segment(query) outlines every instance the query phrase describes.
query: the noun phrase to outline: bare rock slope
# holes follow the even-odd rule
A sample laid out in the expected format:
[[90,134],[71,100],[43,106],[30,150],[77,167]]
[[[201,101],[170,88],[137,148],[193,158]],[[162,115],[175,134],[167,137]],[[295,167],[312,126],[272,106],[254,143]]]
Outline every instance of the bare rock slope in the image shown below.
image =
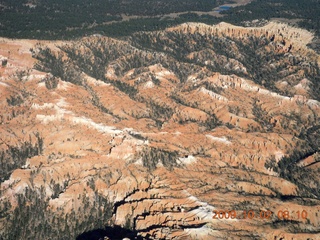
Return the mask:
[[[0,52],[8,61],[0,70],[0,181],[0,239],[73,239],[87,231],[109,227],[99,235],[117,239],[124,237],[150,239],[320,239],[320,154],[320,102],[319,55],[306,46],[313,38],[311,33],[282,24],[272,22],[261,28],[243,28],[223,23],[212,26],[194,23],[188,23],[157,32],[140,32],[121,40],[95,36],[68,42],[42,42],[1,39]],[[129,230],[114,236],[111,230],[117,226]],[[215,214],[221,210],[228,214]]]

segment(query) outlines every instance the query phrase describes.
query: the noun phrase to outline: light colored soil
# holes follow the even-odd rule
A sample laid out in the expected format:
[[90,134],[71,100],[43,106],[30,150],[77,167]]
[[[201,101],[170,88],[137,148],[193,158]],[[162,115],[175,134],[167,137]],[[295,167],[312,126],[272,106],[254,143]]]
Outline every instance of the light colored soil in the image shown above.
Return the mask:
[[[245,78],[214,73],[207,76],[206,80],[218,87],[225,88],[221,94],[202,88],[184,92],[185,99],[199,108],[186,107],[182,105],[175,107],[175,115],[159,130],[147,117],[136,118],[132,115],[144,116],[149,110],[144,103],[137,102],[111,85],[86,76],[88,84],[97,95],[101,103],[113,113],[126,119],[119,122],[110,114],[104,113],[93,105],[91,94],[82,87],[61,80],[56,89],[49,90],[40,82],[44,74],[35,76],[25,83],[16,83],[11,76],[16,70],[31,68],[34,62],[29,51],[38,41],[32,40],[18,40],[0,39],[0,56],[9,57],[9,66],[1,69],[3,75],[0,79],[0,116],[4,118],[0,128],[1,140],[10,145],[18,144],[38,132],[44,137],[44,150],[42,155],[28,159],[25,167],[14,171],[10,179],[0,186],[4,197],[13,199],[17,193],[21,193],[32,184],[36,188],[44,187],[48,198],[53,192],[49,182],[53,180],[62,186],[67,179],[68,184],[58,198],[50,200],[48,209],[55,216],[68,213],[73,209],[80,222],[85,218],[79,207],[84,205],[81,201],[83,195],[94,202],[94,194],[88,183],[92,180],[96,192],[108,199],[112,204],[124,201],[113,216],[114,224],[125,225],[127,216],[147,215],[136,220],[137,230],[147,229],[151,226],[159,225],[158,234],[171,240],[175,235],[183,239],[208,239],[209,234],[215,239],[229,238],[231,234],[246,230],[251,233],[259,233],[262,239],[277,239],[281,237],[298,239],[317,238],[312,234],[289,234],[285,226],[279,226],[276,230],[270,226],[278,218],[268,219],[213,219],[213,210],[238,211],[239,217],[244,210],[271,210],[276,214],[280,211],[307,211],[309,224],[304,220],[295,218],[302,226],[320,226],[320,204],[306,206],[293,201],[283,201],[275,196],[277,191],[290,196],[298,194],[296,185],[280,177],[270,169],[265,169],[264,162],[273,156],[276,162],[296,146],[297,138],[278,123],[274,132],[247,131],[250,125],[258,126],[251,113],[252,99],[257,98],[265,111],[279,114],[298,109],[302,120],[307,123],[307,116],[320,116],[320,102],[310,100],[307,95],[290,98],[270,91]],[[213,26],[195,23],[181,25],[165,30],[191,33],[198,31],[203,34],[217,31],[222,35],[232,34],[245,38],[250,34],[278,34],[279,28],[283,35],[296,46],[291,53],[310,57],[313,53],[304,46],[314,36],[307,31],[290,27],[284,24],[271,23],[261,28],[243,28],[224,23]],[[171,105],[170,92],[178,82],[175,74],[159,64],[149,66],[148,71],[158,77],[162,83],[158,86],[146,82],[138,91],[145,98]],[[152,146],[168,150],[186,151],[185,155],[179,156],[180,166],[171,171],[158,164],[157,169],[151,172],[144,169],[141,158],[136,154],[146,147]],[[24,113],[14,117],[10,116],[13,108],[21,111],[20,107],[10,107],[5,99],[21,86],[33,94],[26,100]],[[231,123],[237,127],[230,129],[222,125],[210,131],[201,128],[191,121],[185,124],[179,124],[174,119],[203,121],[212,108],[220,121]],[[229,112],[228,106],[237,106],[248,114],[234,114]],[[116,76],[115,79],[128,82],[132,80],[129,72],[123,76]],[[41,44],[54,48],[58,42],[41,42]],[[149,140],[139,139],[132,136],[132,132],[138,133]],[[192,76],[188,76],[187,82],[200,80]],[[192,228],[194,224],[206,224],[206,227]],[[170,233],[165,233],[166,228],[172,229]],[[143,79],[143,73],[135,77]],[[5,149],[5,144],[1,144],[1,148]],[[211,157],[206,157],[203,152]],[[240,239],[233,235],[234,239]]]

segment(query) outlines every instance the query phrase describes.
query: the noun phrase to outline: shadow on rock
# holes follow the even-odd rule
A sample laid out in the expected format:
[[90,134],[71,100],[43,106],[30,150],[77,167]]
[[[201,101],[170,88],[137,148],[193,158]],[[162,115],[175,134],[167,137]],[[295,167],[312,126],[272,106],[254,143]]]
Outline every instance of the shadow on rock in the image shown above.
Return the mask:
[[106,239],[115,240],[121,240],[125,238],[127,238],[131,240],[141,240],[146,239],[138,236],[137,237],[137,232],[126,229],[119,226],[116,226],[112,227],[107,227],[104,229],[98,229],[90,231],[83,233],[76,238],[76,240],[102,240]]

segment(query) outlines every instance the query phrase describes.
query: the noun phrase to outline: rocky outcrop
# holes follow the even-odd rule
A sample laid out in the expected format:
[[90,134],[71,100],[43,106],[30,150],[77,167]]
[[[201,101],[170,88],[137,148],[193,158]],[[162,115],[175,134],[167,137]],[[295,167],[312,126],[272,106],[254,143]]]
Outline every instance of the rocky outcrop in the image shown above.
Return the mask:
[[[181,239],[256,239],[305,238],[316,239],[320,230],[320,181],[318,173],[319,165],[319,125],[320,113],[318,71],[319,56],[300,42],[300,38],[313,35],[305,31],[273,23],[257,28],[242,28],[223,23],[215,26],[189,23],[157,32],[140,32],[121,40],[98,36],[58,44],[6,40],[7,48],[25,50],[32,46],[32,53],[25,53],[23,62],[18,54],[11,54],[12,66],[1,69],[0,90],[1,161],[11,167],[1,169],[0,238],[7,239],[71,239],[85,237],[92,230],[99,229],[100,238]],[[34,69],[30,69],[33,56],[37,61]],[[11,74],[18,71],[20,77]]]

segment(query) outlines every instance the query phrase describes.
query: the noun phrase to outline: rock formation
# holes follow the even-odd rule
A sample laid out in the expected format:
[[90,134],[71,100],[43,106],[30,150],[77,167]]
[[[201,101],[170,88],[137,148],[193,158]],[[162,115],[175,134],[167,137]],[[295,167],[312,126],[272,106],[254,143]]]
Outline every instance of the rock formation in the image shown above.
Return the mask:
[[114,239],[109,230],[118,227],[128,229],[119,238],[148,239],[318,239],[320,231],[319,137],[320,133],[319,55],[305,45],[313,38],[311,33],[282,24],[270,23],[263,27],[243,28],[223,23],[212,26],[194,23],[188,23],[156,32],[139,32],[120,40],[99,36],[93,36],[69,42],[43,42],[1,39],[0,54],[5,57],[9,48],[11,52],[7,66],[0,68],[0,181],[0,239],[74,239],[81,234],[97,229],[103,229],[101,239]]

